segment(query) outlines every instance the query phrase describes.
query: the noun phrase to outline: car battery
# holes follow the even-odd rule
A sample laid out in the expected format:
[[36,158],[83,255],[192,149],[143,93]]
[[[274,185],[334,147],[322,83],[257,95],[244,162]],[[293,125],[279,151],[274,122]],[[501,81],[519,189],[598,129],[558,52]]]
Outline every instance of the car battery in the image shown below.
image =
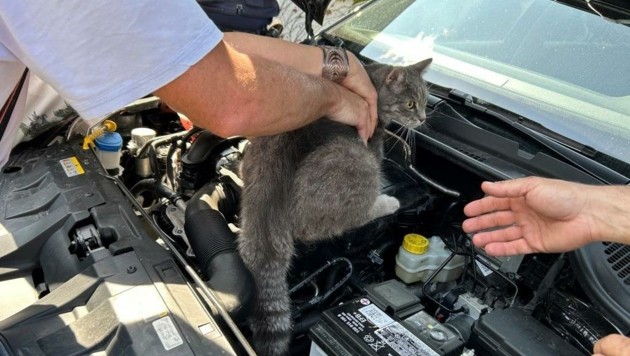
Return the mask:
[[323,313],[321,321],[310,329],[309,335],[312,341],[310,356],[380,355],[423,356],[458,355],[463,351],[464,342],[456,333],[445,327],[424,311],[420,311],[404,319],[389,315],[382,310],[368,298],[360,298],[332,308]]

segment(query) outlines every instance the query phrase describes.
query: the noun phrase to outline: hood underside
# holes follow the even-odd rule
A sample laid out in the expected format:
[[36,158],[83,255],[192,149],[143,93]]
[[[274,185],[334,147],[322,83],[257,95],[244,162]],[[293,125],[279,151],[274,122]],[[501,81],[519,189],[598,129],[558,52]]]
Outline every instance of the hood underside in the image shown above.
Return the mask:
[[595,12],[606,18],[626,25],[630,25],[630,3],[626,0],[555,0],[555,1],[589,12]]

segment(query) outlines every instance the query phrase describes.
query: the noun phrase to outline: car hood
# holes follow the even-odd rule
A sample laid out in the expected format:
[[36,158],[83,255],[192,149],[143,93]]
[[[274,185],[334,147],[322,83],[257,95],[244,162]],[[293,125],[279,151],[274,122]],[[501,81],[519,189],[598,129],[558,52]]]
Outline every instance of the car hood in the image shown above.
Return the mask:
[[626,25],[630,25],[630,3],[626,0],[589,0],[591,1],[583,0],[555,0],[555,1],[580,9],[590,12],[596,12],[606,18]]

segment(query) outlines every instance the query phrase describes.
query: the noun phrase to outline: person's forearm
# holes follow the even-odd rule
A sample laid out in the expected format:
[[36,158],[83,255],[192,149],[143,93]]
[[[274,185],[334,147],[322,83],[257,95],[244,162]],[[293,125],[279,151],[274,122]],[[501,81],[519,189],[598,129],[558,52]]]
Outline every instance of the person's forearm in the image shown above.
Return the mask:
[[[224,34],[224,41],[230,44],[237,50],[248,55],[257,55],[274,62],[289,66],[302,72],[319,77],[323,76],[328,77],[330,73],[326,75],[322,73],[322,67],[324,54],[320,48],[312,46],[293,43],[273,38],[242,33],[232,32]],[[368,104],[369,115],[366,123],[356,126],[359,133],[365,142],[372,134],[377,122],[377,96],[376,91],[360,61],[351,52],[347,52],[348,73],[341,75],[341,85],[363,98]]]
[[257,136],[275,134],[297,128],[328,114],[338,106],[343,96],[348,96],[344,89],[329,81],[288,68],[255,55],[245,55],[222,43],[181,76],[156,92],[169,105],[188,116],[197,125],[207,129],[221,136]]
[[237,32],[228,32],[224,34],[224,40],[240,52],[249,55],[257,55],[269,60],[290,66],[302,72],[318,76],[321,76],[322,60],[322,51],[317,47],[299,44],[273,38]]
[[586,193],[589,200],[589,213],[592,217],[593,225],[593,238],[597,241],[607,241],[616,242],[624,244],[630,244],[630,186],[590,186]]

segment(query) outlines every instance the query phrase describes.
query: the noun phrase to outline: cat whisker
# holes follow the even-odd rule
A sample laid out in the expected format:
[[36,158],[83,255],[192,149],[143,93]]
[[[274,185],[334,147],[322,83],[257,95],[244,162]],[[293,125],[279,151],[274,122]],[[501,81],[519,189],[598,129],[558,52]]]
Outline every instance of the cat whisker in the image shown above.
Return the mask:
[[384,155],[386,155],[390,153],[396,146],[399,142],[399,134],[402,129],[402,127],[393,132],[389,131],[388,131],[391,135],[385,139],[385,141],[390,140],[394,140],[394,143],[390,145],[388,149],[384,152]]

